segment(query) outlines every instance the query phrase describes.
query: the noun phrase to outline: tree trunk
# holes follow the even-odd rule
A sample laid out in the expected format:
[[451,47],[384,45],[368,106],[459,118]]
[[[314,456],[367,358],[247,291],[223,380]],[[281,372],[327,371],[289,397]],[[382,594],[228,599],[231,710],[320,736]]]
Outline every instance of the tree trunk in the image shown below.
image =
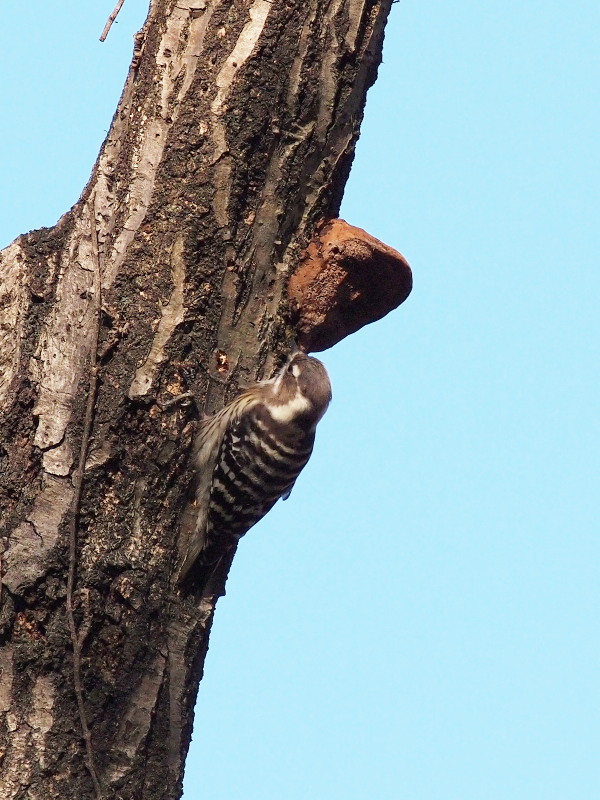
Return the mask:
[[[184,763],[215,604],[223,590],[230,562],[224,560],[209,587],[179,588],[174,581],[179,523],[190,479],[188,458],[199,415],[217,410],[244,385],[270,374],[292,345],[295,334],[285,293],[287,280],[321,220],[336,217],[352,158],[368,87],[375,79],[390,0],[239,0],[152,0],[148,20],[137,38],[132,65],[112,126],[81,200],[53,227],[21,236],[1,253],[0,314],[0,406],[3,415],[0,460],[2,531],[0,646],[0,795],[4,800],[101,797],[164,800],[180,797]],[[197,403],[166,403],[183,392],[191,392]]]

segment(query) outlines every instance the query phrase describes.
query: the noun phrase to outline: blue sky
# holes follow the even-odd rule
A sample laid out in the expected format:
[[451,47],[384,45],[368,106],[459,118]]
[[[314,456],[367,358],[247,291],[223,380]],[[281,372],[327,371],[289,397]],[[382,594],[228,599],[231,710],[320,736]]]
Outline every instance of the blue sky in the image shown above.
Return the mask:
[[[320,428],[316,451],[288,502],[280,504],[243,540],[213,630],[186,777],[185,800],[365,800],[596,800],[600,792],[598,517],[600,433],[598,419],[599,263],[600,7],[591,2],[478,3],[404,0],[393,6],[379,80],[369,95],[364,126],[343,206],[343,216],[403,252],[414,269],[414,293],[400,309],[321,355],[332,376],[334,401]],[[132,37],[145,15],[143,0],[128,0],[105,45],[96,42],[113,3],[50,5],[32,0],[26,16],[15,2],[6,5],[0,52],[6,76],[0,88],[3,109],[0,245],[29,229],[52,224],[79,197],[111,119],[129,63]]]

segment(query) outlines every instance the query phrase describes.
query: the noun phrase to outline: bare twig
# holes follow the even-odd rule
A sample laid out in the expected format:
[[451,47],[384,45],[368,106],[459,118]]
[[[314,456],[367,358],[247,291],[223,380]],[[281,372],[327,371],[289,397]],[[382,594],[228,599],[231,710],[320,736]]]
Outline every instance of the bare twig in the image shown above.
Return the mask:
[[81,655],[83,643],[87,633],[85,626],[79,633],[76,626],[73,610],[73,596],[76,574],[77,546],[77,535],[85,466],[91,431],[98,384],[97,356],[100,324],[101,304],[101,269],[95,215],[95,197],[90,202],[91,217],[90,221],[94,274],[94,312],[90,354],[90,373],[87,402],[78,463],[73,475],[73,484],[74,490],[70,516],[69,563],[66,599],[66,608],[73,652],[73,681],[79,715],[86,751],[86,765],[91,776],[97,800],[102,800],[104,794],[96,771],[90,731],[86,717],[81,676]]
[[108,19],[102,33],[100,37],[101,42],[105,41],[110,29],[120,10],[124,3],[124,0],[118,0],[117,4]]
[[186,401],[193,400],[194,396],[192,392],[188,391],[178,395],[164,402],[156,401],[159,408],[164,411],[177,404],[181,403],[185,403]]

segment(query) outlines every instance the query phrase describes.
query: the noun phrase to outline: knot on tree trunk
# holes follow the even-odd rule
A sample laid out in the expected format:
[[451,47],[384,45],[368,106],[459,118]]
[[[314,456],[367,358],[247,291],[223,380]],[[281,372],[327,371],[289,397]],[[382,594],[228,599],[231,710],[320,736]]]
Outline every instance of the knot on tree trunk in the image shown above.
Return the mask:
[[381,318],[402,303],[408,296],[412,288],[412,274],[409,265],[401,254],[359,228],[352,226],[340,219],[333,219],[322,223],[304,253],[296,270],[289,279],[288,296],[299,345],[306,353],[325,350],[365,325]]

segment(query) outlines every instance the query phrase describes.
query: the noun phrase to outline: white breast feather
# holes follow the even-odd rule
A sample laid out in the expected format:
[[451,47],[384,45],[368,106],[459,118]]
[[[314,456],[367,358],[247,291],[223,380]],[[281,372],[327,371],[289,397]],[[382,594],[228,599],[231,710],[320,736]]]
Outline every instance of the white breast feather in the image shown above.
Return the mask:
[[285,424],[290,422],[303,412],[309,410],[311,406],[310,401],[299,392],[297,392],[286,404],[269,406],[268,409],[271,416],[275,421]]

